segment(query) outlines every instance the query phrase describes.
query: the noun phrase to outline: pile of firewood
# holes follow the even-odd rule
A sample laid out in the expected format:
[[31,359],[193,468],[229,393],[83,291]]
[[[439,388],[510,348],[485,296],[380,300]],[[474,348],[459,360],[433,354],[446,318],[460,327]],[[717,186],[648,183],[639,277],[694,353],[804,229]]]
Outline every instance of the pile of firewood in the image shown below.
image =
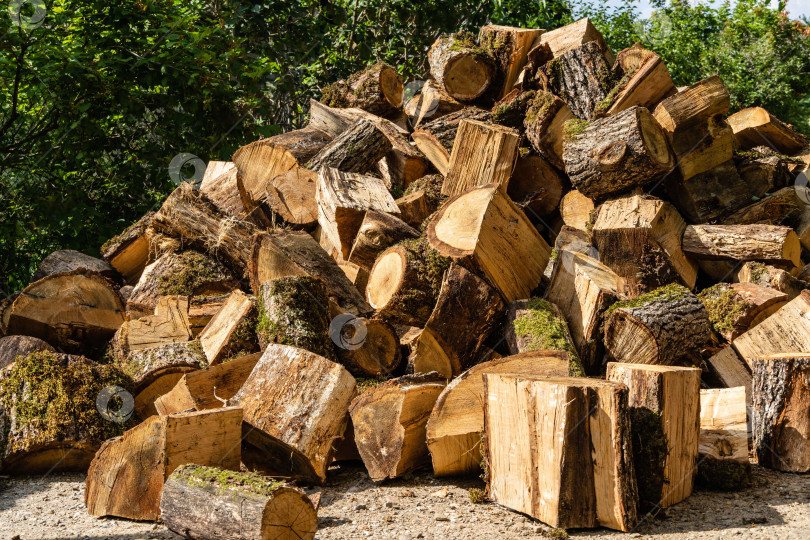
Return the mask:
[[46,257],[30,285],[0,306],[0,473],[87,469],[86,504],[90,514],[163,521],[173,530],[198,538],[313,537],[319,501],[298,488],[323,483],[333,462],[361,459],[373,481],[392,479],[429,464],[437,475],[484,475],[491,500],[557,527],[635,528],[643,513],[683,501],[696,483],[720,490],[744,487],[749,469],[748,409],[752,411],[753,457],[761,465],[787,471],[810,471],[810,290],[801,254],[810,247],[810,200],[805,185],[810,153],[807,139],[759,107],[729,114],[729,95],[717,75],[678,89],[658,55],[637,45],[614,54],[587,19],[553,31],[492,26],[439,38],[428,53],[431,79],[408,101],[395,69],[380,62],[324,89],[322,101],[312,101],[309,126],[245,145],[227,162],[211,162],[199,186],[183,182],[160,207],[102,246],[103,260],[67,250]]

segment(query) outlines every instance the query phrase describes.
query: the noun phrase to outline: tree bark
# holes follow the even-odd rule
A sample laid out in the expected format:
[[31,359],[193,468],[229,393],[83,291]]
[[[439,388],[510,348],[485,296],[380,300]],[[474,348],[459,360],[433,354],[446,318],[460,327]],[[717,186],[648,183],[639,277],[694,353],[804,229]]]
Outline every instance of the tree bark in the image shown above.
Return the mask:
[[740,148],[749,149],[759,146],[765,145],[774,149],[780,153],[792,155],[800,151],[809,144],[807,137],[793,129],[790,125],[784,123],[772,115],[766,110],[760,107],[752,107],[740,111],[732,115],[727,119],[734,133],[735,140]]
[[34,352],[42,351],[55,353],[57,351],[53,347],[46,342],[38,338],[28,336],[16,335],[11,335],[0,338],[0,370],[14,363],[16,358],[20,356],[25,357]]
[[754,192],[753,186],[744,181],[740,176],[733,160],[729,160],[707,171],[694,175],[687,180],[683,180],[678,174],[672,174],[666,178],[665,185],[670,200],[690,223],[704,223],[716,220],[725,220],[725,216],[740,209],[749,204],[754,196],[763,196],[764,192]]
[[420,93],[409,101],[405,106],[405,110],[409,117],[410,124],[414,129],[425,123],[436,119],[447,114],[452,113],[464,108],[464,104],[456,100],[446,93],[442,87],[433,80],[427,80],[423,86]]
[[752,283],[771,288],[787,294],[789,301],[795,299],[805,288],[810,288],[810,284],[795,277],[784,270],[757,262],[745,262],[736,275],[736,280],[742,283],[745,282]]
[[403,83],[396,69],[382,62],[378,62],[355,73],[345,81],[341,80],[324,88],[322,100],[327,106],[344,108],[349,107],[356,107],[377,115],[383,115],[401,108],[403,99]]
[[149,240],[147,236],[147,229],[151,223],[154,212],[149,212],[114,238],[108,240],[101,248],[102,258],[108,262],[122,275],[128,284],[135,284],[146,265],[149,258]]
[[396,370],[402,362],[402,356],[398,337],[392,325],[382,320],[359,318],[349,314],[340,314],[333,318],[330,327],[330,334],[335,346],[337,361],[343,365],[351,374],[357,377],[377,377],[387,375]]
[[446,175],[449,167],[450,156],[460,123],[465,119],[486,122],[492,117],[490,112],[474,107],[467,107],[460,110],[440,117],[428,123],[423,124],[412,133],[412,138],[418,148],[442,175]]
[[481,28],[479,34],[479,41],[483,46],[491,49],[495,54],[495,59],[501,85],[495,97],[497,100],[511,91],[527,61],[528,53],[535,41],[542,34],[544,30],[505,26],[489,24]]
[[419,237],[419,232],[395,216],[370,209],[366,211],[356,236],[348,258],[348,262],[356,264],[362,268],[370,270],[379,254],[389,247],[403,240]]
[[575,118],[569,108],[563,100],[549,92],[537,91],[534,99],[530,105],[525,116],[524,123],[527,138],[535,150],[557,168],[562,170],[564,166],[563,158],[564,152],[564,126],[567,121]]
[[683,251],[696,259],[747,261],[761,261],[797,267],[801,267],[801,245],[795,232],[789,227],[766,225],[691,225],[686,227],[683,237]]
[[719,283],[713,286],[703,290],[698,296],[706,308],[715,331],[729,342],[756,325],[780,309],[788,300],[787,295],[776,290],[751,283]]
[[311,159],[306,164],[306,168],[318,172],[323,168],[333,168],[344,172],[363,173],[370,171],[392,148],[392,144],[381,130],[370,121],[362,119],[336,137]]
[[292,154],[299,163],[305,163],[313,157],[334,138],[327,133],[318,129],[309,126],[299,129],[293,130],[270,137],[264,140],[267,143],[284,148]]
[[458,34],[454,34],[448,37],[443,37],[436,40],[428,52],[428,60],[431,75],[444,89],[451,97],[460,101],[468,102],[480,97],[487,91],[494,80],[495,76],[494,62],[483,53],[476,51],[476,45],[463,38]]
[[74,250],[60,250],[51,253],[42,260],[37,270],[33,275],[31,279],[32,283],[52,274],[64,272],[71,272],[77,270],[83,270],[95,272],[109,279],[114,282],[120,282],[120,277],[117,271],[109,264],[105,261],[98,259]]
[[607,96],[613,86],[612,76],[610,66],[604,58],[602,47],[596,42],[590,42],[557,56],[542,68],[547,80],[546,89],[561,97],[565,102],[574,116],[582,120],[592,120],[597,107]]
[[508,184],[507,193],[511,199],[519,205],[530,218],[545,218],[551,215],[560,205],[561,199],[570,186],[565,178],[543,157],[535,154],[529,154],[517,158],[516,165]]
[[602,35],[588,18],[584,18],[575,22],[544,33],[540,37],[540,42],[549,46],[552,53],[555,58],[562,55],[571,50],[578,48],[583,45],[590,42],[596,42],[602,50],[608,65],[613,65],[615,58],[606,43]]

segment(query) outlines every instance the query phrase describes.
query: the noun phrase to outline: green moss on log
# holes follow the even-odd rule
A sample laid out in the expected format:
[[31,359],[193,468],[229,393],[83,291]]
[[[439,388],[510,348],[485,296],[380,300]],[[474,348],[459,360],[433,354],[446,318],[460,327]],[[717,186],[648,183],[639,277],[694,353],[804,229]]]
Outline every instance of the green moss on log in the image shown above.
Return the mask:
[[403,195],[404,196],[410,195],[420,190],[424,192],[429,205],[433,207],[438,208],[448,197],[442,194],[441,190],[444,178],[441,174],[427,175],[409,184]]
[[563,129],[564,133],[564,140],[569,141],[573,141],[580,135],[583,133],[590,123],[586,120],[572,119],[565,122]]
[[254,472],[243,472],[220,469],[213,467],[194,465],[183,465],[175,470],[171,477],[192,487],[208,487],[215,486],[219,495],[234,489],[242,494],[253,494],[264,497],[272,495],[275,490],[284,485],[283,481],[276,480],[262,476]]
[[547,114],[548,110],[555,101],[555,96],[552,94],[547,92],[537,91],[535,94],[525,114],[525,126],[535,122],[539,118],[541,118]]
[[357,393],[359,394],[376,387],[388,381],[389,379],[383,376],[378,376],[376,377],[356,377],[356,383]]
[[695,479],[695,483],[698,488],[713,491],[740,491],[750,486],[751,465],[747,462],[740,462],[729,460],[719,460],[708,457],[699,461],[697,473]]
[[672,301],[690,294],[690,291],[685,287],[676,283],[671,283],[629,300],[618,301],[607,308],[603,317],[606,321],[615,309],[630,309],[654,302],[667,302]]
[[660,502],[666,481],[664,474],[665,463],[669,453],[669,443],[660,414],[650,409],[643,407],[633,407],[631,411],[631,435],[634,464],[638,486],[640,509],[645,512],[650,510]]
[[724,334],[732,332],[735,328],[736,321],[752,306],[749,302],[726,283],[719,283],[702,291],[697,295],[704,305],[707,311],[714,330],[719,333]]
[[577,352],[570,340],[570,335],[567,323],[564,318],[560,317],[552,304],[542,298],[531,298],[527,305],[527,312],[514,320],[513,325],[515,333],[525,339],[530,350],[558,350],[567,352],[569,356],[569,375],[574,376],[584,376],[584,370]]
[[443,277],[450,265],[451,260],[432,248],[429,244],[427,238],[424,234],[418,238],[405,240],[399,244],[408,251],[408,258],[416,270],[419,282],[425,287],[415,288],[407,291],[401,295],[400,299],[405,306],[412,305],[415,313],[418,308],[426,306],[435,306],[441,288]]
[[202,286],[209,282],[223,280],[224,276],[229,276],[230,272],[218,262],[196,251],[186,250],[179,255],[181,266],[179,270],[160,276],[158,284],[158,288],[160,296],[175,295],[191,296]]
[[491,120],[498,124],[520,130],[524,129],[524,123],[528,110],[532,106],[536,92],[534,91],[529,91],[521,94],[507,102],[496,104],[492,111]]

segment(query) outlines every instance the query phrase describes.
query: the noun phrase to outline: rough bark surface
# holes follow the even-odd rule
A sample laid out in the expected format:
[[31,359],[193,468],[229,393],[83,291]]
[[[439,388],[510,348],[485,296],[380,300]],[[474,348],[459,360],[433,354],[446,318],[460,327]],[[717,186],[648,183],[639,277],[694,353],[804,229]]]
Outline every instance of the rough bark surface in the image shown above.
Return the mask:
[[609,65],[604,58],[601,46],[596,42],[590,42],[556,57],[544,66],[543,70],[546,77],[548,90],[559,96],[564,100],[575,117],[584,120],[591,120],[599,103],[605,99],[613,86],[612,73]]
[[346,172],[364,173],[370,171],[392,148],[391,143],[381,130],[368,120],[360,120],[352,127],[346,130],[325,146],[310,160],[306,164],[306,168],[317,172],[324,167],[337,169]]

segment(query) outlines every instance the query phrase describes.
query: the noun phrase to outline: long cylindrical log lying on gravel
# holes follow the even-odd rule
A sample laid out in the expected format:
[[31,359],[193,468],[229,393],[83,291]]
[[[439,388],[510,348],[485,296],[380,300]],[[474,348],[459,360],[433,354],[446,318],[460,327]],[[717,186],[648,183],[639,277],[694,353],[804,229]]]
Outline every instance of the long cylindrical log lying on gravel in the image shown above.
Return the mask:
[[476,49],[475,36],[468,32],[462,32],[448,37],[440,38],[433,44],[428,53],[428,60],[431,74],[450,96],[461,101],[471,101],[481,96],[494,81],[495,76],[494,61],[483,52]]
[[691,225],[686,227],[683,237],[683,251],[698,259],[748,261],[759,261],[790,265],[801,268],[801,245],[795,232],[789,227],[770,225]]

